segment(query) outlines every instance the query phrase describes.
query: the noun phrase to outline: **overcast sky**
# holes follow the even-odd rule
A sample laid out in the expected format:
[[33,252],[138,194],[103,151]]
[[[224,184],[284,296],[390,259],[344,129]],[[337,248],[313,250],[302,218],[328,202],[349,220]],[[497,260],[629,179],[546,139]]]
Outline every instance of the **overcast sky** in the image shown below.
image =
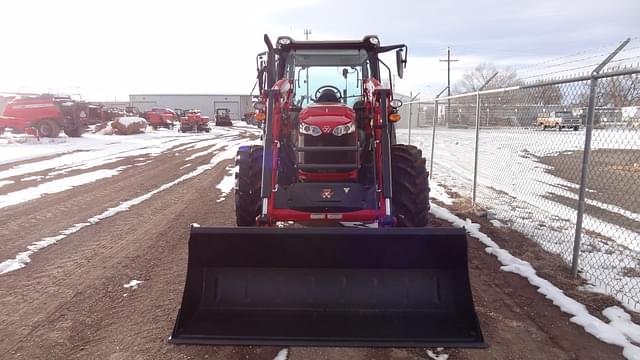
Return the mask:
[[640,0],[579,0],[494,1],[398,0],[339,1],[335,0],[210,1],[62,0],[3,0],[0,4],[0,33],[2,37],[0,56],[0,91],[80,93],[88,100],[127,100],[130,93],[249,93],[255,81],[255,54],[264,50],[262,35],[267,32],[273,39],[282,34],[304,40],[304,28],[312,29],[311,39],[359,39],[366,34],[378,34],[384,44],[403,43],[409,45],[409,60],[404,80],[396,82],[397,90],[404,93],[421,91],[424,97],[431,96],[446,84],[446,63],[437,60],[446,58],[446,46],[452,47],[452,57],[460,61],[452,64],[452,82],[481,62],[491,62],[529,71],[530,66],[568,55],[593,56],[593,62],[627,37],[635,38],[630,47],[640,46]]

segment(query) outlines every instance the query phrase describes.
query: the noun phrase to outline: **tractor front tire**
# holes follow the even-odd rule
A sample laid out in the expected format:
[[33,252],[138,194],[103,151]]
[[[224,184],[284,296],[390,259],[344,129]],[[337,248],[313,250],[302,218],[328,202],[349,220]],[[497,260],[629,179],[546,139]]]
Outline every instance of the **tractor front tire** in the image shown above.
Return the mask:
[[40,137],[45,137],[54,138],[59,136],[60,131],[60,127],[56,121],[48,119],[40,122],[37,126],[38,131]]
[[429,193],[428,174],[426,168],[426,161],[422,156],[421,150],[411,145],[397,144],[391,146],[392,178],[392,213],[397,222],[396,226],[401,227],[423,227],[427,225],[428,221],[428,213],[430,208],[429,201]]
[[236,166],[239,168],[235,175],[236,179],[235,194],[236,222],[238,226],[257,226],[256,218],[260,215],[261,209],[261,186],[263,147],[259,145],[253,146],[243,146],[239,148],[236,157]]

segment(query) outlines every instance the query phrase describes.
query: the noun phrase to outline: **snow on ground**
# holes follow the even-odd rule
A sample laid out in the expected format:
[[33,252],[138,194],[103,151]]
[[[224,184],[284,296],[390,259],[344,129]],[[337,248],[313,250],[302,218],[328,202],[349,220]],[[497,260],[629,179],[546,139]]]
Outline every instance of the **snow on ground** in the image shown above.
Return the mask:
[[8,180],[0,180],[0,187],[14,183],[14,181]]
[[234,189],[235,183],[235,174],[238,170],[238,166],[231,165],[227,167],[227,174],[220,182],[216,187],[216,188],[220,190],[220,194],[216,202],[218,203],[224,201],[227,195]]
[[[217,140],[216,139],[217,143],[209,145],[209,147],[205,150],[194,154],[185,159],[186,161],[190,161],[201,156],[204,156],[215,152],[225,145],[224,141]],[[194,145],[194,148],[201,145],[202,144],[196,144],[198,145]]]
[[610,320],[610,325],[617,329],[633,342],[640,345],[640,325],[633,323],[629,314],[619,307],[613,306],[603,310],[602,314]]
[[221,161],[234,158],[238,147],[246,143],[245,139],[226,141],[225,149],[214,155],[209,162],[182,176],[171,182],[165,184],[152,191],[132,199],[122,202],[116,207],[110,208],[80,224],[76,224],[62,231],[57,235],[51,237],[47,237],[28,246],[26,251],[17,254],[14,258],[3,261],[0,265],[0,274],[17,270],[25,266],[31,262],[31,257],[34,253],[63,239],[87,226],[94,225],[107,218],[128,210],[133,206],[137,205],[147,200],[153,196],[178,184],[201,174],[212,169]]
[[[563,131],[555,132],[523,129],[481,129],[479,147],[477,200],[480,205],[491,210],[495,214],[494,219],[537,241],[545,250],[562,256],[568,263],[571,259],[575,232],[576,209],[559,203],[550,195],[554,194],[577,201],[577,195],[567,189],[575,189],[576,185],[547,172],[548,166],[536,161],[535,156],[555,155],[561,152],[581,150],[584,145],[584,132]],[[640,262],[640,236],[637,230],[619,226],[587,213],[583,220],[582,248],[590,250],[581,252],[580,264],[583,271],[582,276],[590,282],[603,288],[632,310],[640,311],[640,303],[628,296],[637,293],[638,279],[628,275],[628,267]],[[456,129],[436,128],[432,182],[441,183],[454,191],[467,196],[471,195],[473,177],[475,129]],[[619,149],[640,149],[638,142],[640,131],[627,129],[623,130],[594,130],[592,145],[594,149],[614,148]],[[634,213],[618,206],[587,198],[587,204],[602,209],[633,222],[640,221],[640,214]],[[428,158],[431,151],[431,129],[412,129],[412,143],[423,150],[423,155]],[[398,130],[399,141],[406,140],[406,130]],[[432,193],[442,190],[435,188]]]
[[170,148],[176,147],[175,150],[187,150],[209,146],[237,136],[237,129],[226,128],[214,128],[211,133],[180,133],[176,131],[150,132],[141,134],[122,136],[85,133],[81,138],[62,137],[54,139],[43,139],[39,142],[25,144],[10,142],[5,138],[0,137],[0,164],[31,159],[43,156],[54,155],[61,155],[54,158],[16,166],[8,170],[0,172],[0,180],[33,172],[79,166],[72,169],[82,169],[109,163],[131,156],[156,156]]
[[480,225],[472,222],[468,219],[463,220],[452,213],[447,209],[432,203],[430,213],[439,218],[447,221],[456,227],[464,227],[469,235],[475,238],[487,246],[485,250],[488,254],[494,255],[502,264],[501,270],[517,274],[528,280],[530,284],[538,288],[538,292],[550,300],[564,312],[571,315],[570,321],[582,327],[589,333],[604,342],[622,347],[624,356],[628,359],[640,360],[640,347],[633,344],[640,333],[638,325],[631,322],[630,316],[619,307],[611,307],[604,310],[603,314],[612,321],[608,324],[590,314],[585,306],[566,295],[558,288],[550,282],[538,276],[531,264],[512,255],[506,250],[501,248],[488,236],[480,231]]
[[438,354],[444,349],[442,348],[438,348],[435,352],[431,350],[427,350],[427,354],[430,359],[439,360],[448,360],[449,356],[448,354]]
[[73,188],[74,187],[91,183],[101,179],[112,177],[117,175],[130,166],[122,166],[114,169],[102,169],[43,183],[36,186],[13,192],[4,195],[0,195],[0,209],[9,206],[36,199],[41,197],[46,194],[52,194],[62,192]]
[[[19,181],[39,180],[64,175],[72,171],[87,170],[119,161],[126,158],[134,157],[139,161],[136,166],[146,165],[151,161],[146,158],[157,156],[172,148],[178,147],[184,151],[208,147],[205,151],[193,155],[189,159],[212,154],[225,146],[228,142],[238,138],[237,130],[221,128],[209,134],[182,134],[175,132],[166,132],[125,136],[108,136],[93,134],[84,134],[82,138],[68,138],[55,149],[45,143],[46,155],[59,154],[59,156],[48,159],[17,165],[0,172],[0,187],[15,182],[11,180],[1,180],[36,172],[49,171],[46,176],[27,176]],[[102,169],[87,173],[58,179],[12,193],[0,196],[0,208],[35,199],[47,194],[60,192],[101,179],[116,175],[127,167],[118,167],[114,169]],[[44,155],[37,143],[29,145],[10,143],[3,143],[0,137],[0,163],[16,159],[15,154],[21,154],[22,159]]]
[[273,360],[287,360],[288,356],[288,349],[285,348],[285,349],[280,350],[276,356],[275,356]]
[[70,151],[73,147],[69,140],[78,140],[78,138],[71,138],[63,137],[50,139],[46,138],[36,139],[34,136],[21,134],[12,134],[6,131],[4,135],[0,135],[0,164],[30,159],[36,157],[62,153]]
[[135,280],[136,279],[132,280],[128,283],[123,285],[123,287],[130,289],[138,289],[139,286],[142,282],[143,281]]

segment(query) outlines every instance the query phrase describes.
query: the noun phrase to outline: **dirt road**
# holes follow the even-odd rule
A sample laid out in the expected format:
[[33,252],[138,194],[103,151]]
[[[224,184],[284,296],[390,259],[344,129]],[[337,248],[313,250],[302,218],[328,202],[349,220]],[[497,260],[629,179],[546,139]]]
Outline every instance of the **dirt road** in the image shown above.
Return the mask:
[[[21,269],[0,275],[0,359],[273,359],[281,347],[240,347],[176,346],[167,343],[179,306],[186,272],[189,225],[195,222],[203,225],[234,226],[234,207],[232,194],[219,203],[220,191],[215,187],[227,174],[231,159],[221,161],[210,169],[163,190],[127,210],[88,226],[31,255],[31,262]],[[477,241],[470,239],[470,270],[475,302],[489,348],[476,350],[430,349],[433,355],[448,354],[451,359],[621,359],[621,348],[604,344],[569,322],[569,318],[519,276],[501,271],[495,258],[485,253]],[[187,161],[190,157],[204,149],[186,150],[177,148],[147,159],[129,157],[108,166],[143,165],[127,167],[118,175],[34,200],[0,209],[0,262],[14,257],[33,243],[89,219],[123,202],[151,192],[206,164],[225,148]],[[427,349],[313,348],[296,347],[289,349],[289,359],[430,359]],[[547,261],[544,254],[525,239],[505,230],[486,228],[486,232],[507,249],[517,248],[520,253],[534,260]],[[20,182],[0,188],[0,195],[29,186]],[[124,288],[132,280],[143,281],[137,289]],[[249,137],[248,133],[238,130],[239,136]],[[434,225],[448,226],[436,219]]]

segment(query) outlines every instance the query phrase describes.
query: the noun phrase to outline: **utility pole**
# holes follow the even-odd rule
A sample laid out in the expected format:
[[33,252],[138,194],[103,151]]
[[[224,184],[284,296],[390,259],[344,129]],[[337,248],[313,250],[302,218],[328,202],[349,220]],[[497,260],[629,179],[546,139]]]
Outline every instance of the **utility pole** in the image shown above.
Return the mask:
[[[447,47],[447,58],[446,60],[442,59],[438,60],[441,62],[447,62],[447,96],[449,97],[451,96],[450,75],[450,66],[451,62],[456,62],[459,60],[455,59],[451,59],[451,54],[450,47]],[[449,115],[450,109],[450,99],[447,99],[447,108],[446,113],[445,124],[448,124],[449,119],[450,119]]]
[[307,40],[309,40],[309,35],[313,34],[311,29],[304,29],[304,33],[306,41]]

